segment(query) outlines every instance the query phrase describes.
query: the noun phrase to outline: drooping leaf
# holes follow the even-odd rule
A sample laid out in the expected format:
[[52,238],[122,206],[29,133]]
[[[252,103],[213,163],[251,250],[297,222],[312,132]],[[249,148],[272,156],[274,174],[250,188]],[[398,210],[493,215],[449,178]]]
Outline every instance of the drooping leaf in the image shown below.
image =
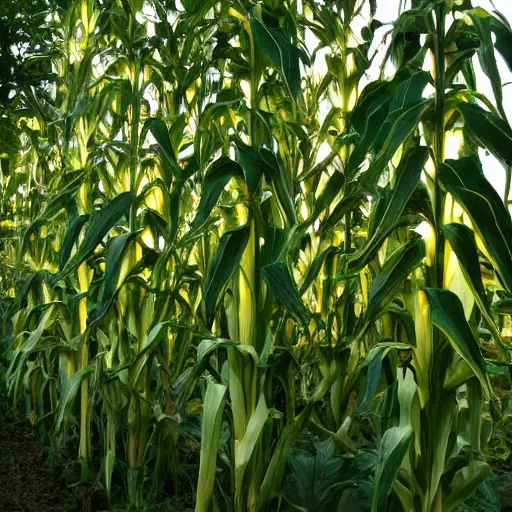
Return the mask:
[[262,268],[262,274],[263,278],[272,291],[277,300],[286,306],[302,323],[306,323],[309,316],[309,312],[303,303],[299,293],[285,263],[281,262],[268,265]]
[[196,215],[191,225],[192,231],[203,225],[209,217],[210,213],[217,203],[218,199],[224,188],[233,176],[242,176],[242,171],[239,164],[227,158],[223,157],[214,162],[205,175],[202,185],[202,191]]
[[[248,422],[243,438],[236,443],[235,448],[235,455],[236,469],[239,473],[241,479],[245,471],[254,451],[257,442],[261,435],[264,426],[268,418],[269,410],[266,404],[265,398],[263,393],[260,393],[257,404]],[[232,413],[237,414],[236,409]]]
[[136,387],[141,373],[149,358],[150,354],[167,336],[168,329],[170,322],[161,322],[154,326],[147,334],[139,351],[135,360],[130,369],[129,376],[129,382],[131,389]]
[[139,232],[131,232],[116,236],[111,242],[107,250],[103,293],[101,298],[101,302],[96,310],[89,316],[89,326],[100,320],[108,310],[116,293],[130,269],[125,261],[125,257],[131,243],[137,236]]
[[484,243],[492,263],[495,267],[506,289],[512,293],[512,269],[510,262],[512,255],[512,227],[510,216],[493,187],[489,184],[477,166],[474,160],[470,158],[455,160],[447,160],[440,168],[439,178],[441,182],[468,214],[476,231]]
[[116,224],[123,215],[127,214],[135,199],[135,195],[131,192],[125,192],[118,195],[109,202],[105,207],[91,215],[87,229],[85,233],[84,238],[73,258],[67,262],[64,268],[53,278],[52,283],[54,284],[68,275],[72,272],[91,255],[98,245],[108,233]]
[[60,269],[63,270],[70,256],[73,247],[82,228],[89,219],[90,215],[84,214],[86,215],[80,215],[74,218],[70,223],[66,231],[60,250],[59,261],[60,265]]
[[280,28],[270,28],[258,17],[254,9],[250,17],[250,26],[256,43],[262,52],[282,74],[286,82],[291,95],[294,97],[298,94],[300,86],[300,81],[299,52],[297,48],[286,40],[285,36]]
[[491,21],[491,29],[494,33],[496,39],[494,44],[496,49],[500,52],[508,66],[509,70],[512,71],[512,30],[500,20],[494,17],[493,17]]
[[337,252],[337,248],[333,246],[329,246],[317,255],[309,266],[299,288],[299,295],[303,295],[318,275],[323,265],[327,258],[328,258]]
[[67,385],[60,403],[59,412],[56,422],[56,430],[60,431],[63,425],[65,425],[69,420],[73,404],[77,393],[83,380],[95,370],[96,363],[92,361],[89,365],[76,372],[68,381]]
[[480,63],[484,72],[488,77],[491,83],[498,108],[504,117],[502,84],[500,75],[494,52],[491,30],[491,26],[492,18],[488,12],[478,6],[477,8],[467,11],[467,14],[471,19],[480,39],[479,56]]
[[244,250],[249,238],[249,225],[238,227],[225,231],[219,243],[216,253],[212,260],[204,281],[204,297],[206,309],[206,319],[208,326],[212,325],[216,308],[217,300],[222,290],[235,271],[238,267]]
[[405,280],[420,263],[425,256],[425,245],[423,239],[411,240],[411,241],[395,250],[388,258],[379,274],[375,277],[370,288],[369,295],[369,306],[366,315],[366,323],[371,322],[388,303],[396,296],[403,285]]
[[427,110],[432,106],[432,99],[427,99],[405,110],[392,124],[389,129],[389,133],[381,149],[374,159],[370,164],[369,170],[364,174],[364,185],[368,190],[372,190],[377,183],[383,170],[401,145],[405,142],[407,138],[418,125],[419,122]]
[[145,139],[147,133],[149,130],[157,142],[155,149],[161,160],[163,173],[163,179],[167,186],[171,183],[173,175],[178,179],[184,178],[184,171],[179,165],[176,159],[168,129],[164,121],[158,118],[149,118],[145,123],[142,129],[141,136],[141,142]]
[[362,268],[368,264],[375,256],[385,240],[387,238],[394,227],[420,180],[421,173],[428,158],[428,148],[420,146],[409,151],[401,160],[396,172],[396,182],[387,195],[382,198],[383,203],[381,212],[375,214],[378,223],[371,236],[362,248],[349,258],[349,270],[354,271]]
[[489,384],[485,374],[486,370],[485,363],[477,342],[466,320],[462,304],[457,295],[450,291],[446,290],[431,288],[426,288],[425,291],[429,301],[432,318],[432,323],[444,333],[454,349],[466,362],[471,368],[475,375],[480,381],[482,386],[486,391],[489,396]]
[[460,102],[458,107],[465,121],[465,126],[469,133],[476,141],[481,146],[487,149],[500,160],[504,162],[508,165],[512,165],[512,130],[506,122],[490,112],[475,104]]
[[245,181],[247,185],[248,191],[251,196],[257,189],[260,183],[262,174],[264,173],[266,165],[258,149],[251,147],[240,142],[235,144],[236,160],[243,170]]
[[268,149],[266,148],[260,148],[260,154],[262,159],[265,163],[264,170],[266,179],[272,184],[289,226],[292,226],[296,224],[296,216],[294,203],[288,182],[283,167],[281,159]]
[[467,282],[473,293],[474,298],[492,333],[496,343],[506,352],[502,344],[501,338],[497,330],[488,305],[488,302],[482,281],[479,261],[477,247],[473,231],[465,225],[455,223],[442,226],[441,230],[455,253]]

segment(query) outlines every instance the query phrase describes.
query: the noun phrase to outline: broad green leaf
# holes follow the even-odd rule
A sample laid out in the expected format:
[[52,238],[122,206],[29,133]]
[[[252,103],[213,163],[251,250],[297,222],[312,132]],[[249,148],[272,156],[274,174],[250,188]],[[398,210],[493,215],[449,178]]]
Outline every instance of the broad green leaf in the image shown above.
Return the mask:
[[85,233],[84,238],[73,258],[67,262],[64,268],[52,280],[53,284],[64,278],[72,272],[93,253],[98,245],[108,233],[117,223],[123,215],[127,214],[135,198],[134,194],[130,192],[124,192],[112,199],[105,207],[91,215],[87,229]]
[[129,381],[131,389],[136,387],[141,373],[149,358],[150,354],[167,336],[169,326],[171,322],[162,322],[154,326],[149,332],[145,338],[135,360],[130,369],[129,374]]
[[457,471],[454,476],[451,487],[451,491],[443,502],[443,512],[454,512],[460,504],[462,504],[485,479],[492,474],[492,469],[485,461],[473,461],[467,466]]
[[445,76],[445,80],[447,84],[452,84],[456,77],[461,72],[463,67],[467,62],[471,62],[471,58],[472,58],[476,50],[472,48],[468,49],[457,52],[457,53],[454,59],[448,67]]
[[392,299],[394,299],[402,287],[406,279],[411,273],[421,262],[425,255],[425,245],[423,239],[419,239],[411,241],[395,250],[388,258],[379,274],[375,277],[370,288],[369,295],[369,306],[366,315],[366,325],[372,322],[382,309],[386,307]]
[[468,214],[476,231],[484,243],[492,263],[498,272],[507,291],[512,292],[512,269],[510,262],[512,255],[512,225],[510,221],[510,216],[504,206],[496,192],[483,176],[473,159],[467,158],[458,160],[447,160],[440,168],[439,178],[444,187],[448,190]]
[[369,364],[366,377],[366,386],[365,393],[358,405],[357,409],[354,413],[355,415],[366,414],[369,412],[380,383],[383,359],[383,347],[377,347],[377,350],[373,349],[375,353],[375,357],[372,357],[371,363]]
[[302,430],[305,423],[311,414],[312,404],[308,404],[294,419],[293,422],[285,427],[280,437],[264,476],[260,491],[260,498],[262,506],[266,505],[273,498],[274,494],[280,487],[284,472],[288,455],[293,446],[297,437]]
[[[351,155],[347,164],[347,174],[350,179],[356,172],[368,153],[372,150],[377,156],[371,165],[370,170],[373,174],[368,185],[371,191],[371,183],[376,183],[384,167],[407,137],[419,120],[418,113],[422,114],[425,109],[420,105],[427,105],[426,100],[422,101],[422,92],[431,77],[428,72],[419,72],[404,80],[403,74],[399,74],[392,82],[371,84],[364,90],[352,116],[352,122],[362,136]],[[378,167],[372,171],[372,167],[377,163]]]
[[268,27],[257,15],[254,9],[250,16],[250,26],[256,43],[262,52],[281,72],[286,82],[291,95],[294,99],[299,92],[300,84],[299,50],[296,47],[287,41],[281,29]]
[[219,447],[221,431],[222,418],[227,388],[221,384],[217,384],[208,379],[206,392],[203,403],[203,408],[201,434],[200,462],[197,489],[195,512],[207,512],[212,498],[215,480],[217,455]]
[[416,127],[425,113],[432,106],[432,100],[427,99],[407,109],[390,125],[389,134],[379,152],[371,162],[369,169],[364,175],[364,185],[368,190],[372,190],[377,183],[380,177],[382,172],[396,152]]
[[393,483],[411,442],[413,432],[412,427],[409,425],[405,427],[392,427],[385,432],[382,438],[379,453],[379,460],[377,466],[375,480],[375,484],[372,507],[372,512],[378,512],[382,510],[387,496],[391,490]]
[[388,113],[391,115],[395,112],[404,110],[422,101],[422,95],[425,88],[431,79],[430,73],[425,71],[421,71],[412,75],[409,79],[405,80],[399,84],[393,96]]
[[491,21],[491,30],[494,32],[496,39],[494,44],[496,49],[500,52],[508,66],[512,72],[512,30],[506,25],[498,19],[493,17]]
[[287,239],[287,231],[267,224],[264,228],[264,238],[265,242],[260,253],[260,263],[263,267],[268,264],[275,263],[281,253]]
[[273,293],[277,300],[286,306],[302,323],[306,323],[309,316],[309,312],[303,303],[300,295],[285,263],[281,262],[268,265],[262,268],[262,274],[263,278]]
[[155,149],[161,160],[163,172],[163,179],[167,186],[171,183],[173,175],[178,179],[182,179],[184,176],[184,171],[179,165],[176,159],[168,129],[164,121],[158,118],[148,118],[142,129],[141,136],[141,141],[144,141],[149,130],[157,142]]
[[462,304],[457,296],[453,292],[446,290],[430,288],[425,289],[430,304],[432,319],[432,323],[444,333],[454,349],[467,363],[480,381],[488,396],[490,394],[489,385],[486,375],[486,371],[485,362],[481,353],[477,342],[470,327],[466,321]]
[[353,193],[349,193],[341,200],[338,203],[329,216],[321,223],[320,234],[324,235],[338,224],[347,213],[353,210],[366,198],[366,194],[360,191],[358,186]]
[[500,113],[505,118],[503,106],[503,95],[501,79],[494,52],[491,30],[491,26],[492,18],[487,11],[479,7],[478,8],[467,11],[467,15],[471,18],[473,25],[477,31],[480,39],[479,56],[480,63],[484,72],[489,78]]
[[131,232],[119,235],[111,240],[107,250],[103,292],[97,309],[89,316],[89,326],[98,321],[104,316],[111,304],[116,292],[119,288],[130,269],[125,260],[126,253],[129,248],[131,243],[139,234],[139,232]]
[[469,133],[476,141],[481,146],[487,149],[500,160],[504,162],[508,165],[512,165],[512,130],[506,122],[490,112],[475,104],[460,102],[458,107],[465,121],[465,126]]
[[208,269],[204,282],[204,297],[206,309],[206,321],[208,326],[212,325],[218,298],[222,290],[235,271],[238,267],[244,250],[249,238],[249,226],[246,225],[229,230],[226,230],[222,236],[215,254]]
[[[258,398],[258,402],[249,420],[244,434],[242,440],[235,440],[235,469],[239,474],[241,479],[243,479],[243,475],[252,455],[257,442],[261,435],[264,426],[268,418],[269,410],[266,404],[265,398],[262,392]],[[237,410],[233,410],[233,414],[237,414]]]
[[313,261],[309,266],[304,276],[299,289],[299,295],[302,296],[317,277],[326,259],[337,253],[337,248],[333,246],[329,246],[318,254]]
[[473,293],[476,302],[497,344],[506,355],[506,352],[488,306],[488,302],[482,281],[477,247],[473,231],[465,225],[454,223],[440,227],[443,233],[456,255],[467,282]]
[[274,493],[280,488],[288,457],[289,454],[299,434],[304,427],[305,422],[309,419],[315,402],[320,401],[331,388],[336,376],[337,364],[331,364],[327,372],[323,377],[314,390],[309,401],[304,408],[298,415],[294,417],[293,421],[285,427],[278,441],[267,468],[265,474],[260,490],[261,507],[265,505],[274,497]]
[[266,148],[260,148],[260,154],[263,161],[266,164],[263,169],[264,170],[267,181],[271,183],[273,187],[286,218],[289,226],[295,225],[297,221],[296,218],[295,207],[286,174],[280,157],[275,155],[273,152]]
[[196,215],[191,226],[191,230],[196,230],[204,224],[208,218],[212,210],[216,205],[220,195],[225,187],[233,176],[242,176],[242,171],[239,164],[227,158],[223,157],[214,162],[205,175],[202,185],[202,191]]
[[384,203],[381,208],[381,212],[375,215],[378,222],[371,236],[361,249],[349,258],[349,273],[360,269],[367,265],[375,256],[385,240],[394,228],[397,221],[417,186],[420,180],[421,173],[428,158],[428,148],[420,146],[409,151],[401,160],[396,172],[396,180],[394,185],[386,196],[381,199]]
[[58,416],[56,422],[56,431],[61,431],[62,426],[66,424],[70,419],[71,411],[77,393],[80,388],[82,381],[95,370],[96,362],[94,361],[87,366],[78,371],[70,378],[68,382],[60,403]]
[[266,165],[258,149],[252,147],[244,144],[241,142],[235,143],[236,160],[243,170],[246,184],[250,196],[252,196],[260,184],[262,175],[265,170]]
[[84,215],[80,215],[74,218],[70,223],[66,231],[60,250],[59,261],[60,265],[59,266],[61,270],[64,268],[70,256],[73,247],[77,239],[82,228],[90,218],[90,215],[86,214]]

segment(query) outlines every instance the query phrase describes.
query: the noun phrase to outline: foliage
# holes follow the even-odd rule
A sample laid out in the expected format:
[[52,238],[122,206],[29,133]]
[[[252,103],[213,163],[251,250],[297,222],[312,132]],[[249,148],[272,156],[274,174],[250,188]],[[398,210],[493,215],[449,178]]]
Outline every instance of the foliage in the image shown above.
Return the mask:
[[[0,178],[2,215],[1,288],[2,338],[8,344],[6,381],[10,397],[54,449],[75,451],[80,482],[101,481],[113,506],[126,501],[128,509],[140,509],[164,495],[196,495],[196,511],[357,510],[455,511],[493,492],[490,463],[509,458],[511,304],[510,127],[503,105],[503,88],[495,60],[498,52],[510,66],[512,30],[500,12],[487,12],[472,1],[406,1],[391,28],[377,21],[375,0],[275,1],[74,0],[26,4],[22,16],[13,15],[10,2],[0,14],[0,21],[16,20],[2,38],[3,58],[16,72],[0,82],[3,126],[11,126],[0,148],[10,164]],[[506,184],[504,198],[488,183],[478,148],[491,152],[503,166]],[[493,99],[479,92],[475,71],[476,58],[492,83]]]

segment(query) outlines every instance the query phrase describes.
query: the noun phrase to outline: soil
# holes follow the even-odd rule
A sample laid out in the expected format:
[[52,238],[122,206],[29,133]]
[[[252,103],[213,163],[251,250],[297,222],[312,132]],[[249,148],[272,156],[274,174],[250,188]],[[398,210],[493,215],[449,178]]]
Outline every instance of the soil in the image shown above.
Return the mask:
[[[108,512],[127,512],[126,506],[109,508],[104,488],[98,488],[92,485],[79,483],[80,468],[70,460],[65,465],[48,461],[48,450],[39,440],[29,421],[25,419],[14,419],[2,414],[6,409],[0,402],[0,512]],[[179,497],[162,496],[163,501],[148,506],[144,512],[193,512],[194,495],[189,493]]]
[[71,512],[84,510],[72,491],[67,488],[60,475],[57,467],[50,468],[46,463],[47,453],[34,434],[30,424],[27,420],[13,420],[5,417],[0,419],[0,511],[5,512]]

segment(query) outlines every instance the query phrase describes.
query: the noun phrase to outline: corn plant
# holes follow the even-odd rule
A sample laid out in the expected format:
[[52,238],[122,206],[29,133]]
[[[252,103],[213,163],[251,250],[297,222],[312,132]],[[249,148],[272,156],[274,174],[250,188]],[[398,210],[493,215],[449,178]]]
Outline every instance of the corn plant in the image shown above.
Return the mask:
[[[9,345],[6,379],[14,405],[25,401],[25,413],[55,450],[74,449],[81,481],[103,485],[112,504],[125,500],[134,511],[166,490],[177,495],[185,484],[195,491],[196,510],[397,510],[431,512],[455,510],[490,475],[494,438],[509,414],[508,394],[492,384],[509,363],[512,229],[509,207],[512,130],[507,119],[497,55],[512,69],[512,32],[505,16],[468,1],[402,1],[396,21],[388,26],[377,20],[378,0],[266,1],[75,0],[48,4],[31,22],[41,27],[40,44],[17,52],[20,71],[40,66],[39,82],[1,85],[15,91],[2,98],[0,157],[2,161],[2,330]],[[503,164],[504,195],[490,185],[479,157],[482,148]],[[491,99],[479,90],[476,60],[493,87]],[[313,468],[329,468],[324,480],[316,477]]]

